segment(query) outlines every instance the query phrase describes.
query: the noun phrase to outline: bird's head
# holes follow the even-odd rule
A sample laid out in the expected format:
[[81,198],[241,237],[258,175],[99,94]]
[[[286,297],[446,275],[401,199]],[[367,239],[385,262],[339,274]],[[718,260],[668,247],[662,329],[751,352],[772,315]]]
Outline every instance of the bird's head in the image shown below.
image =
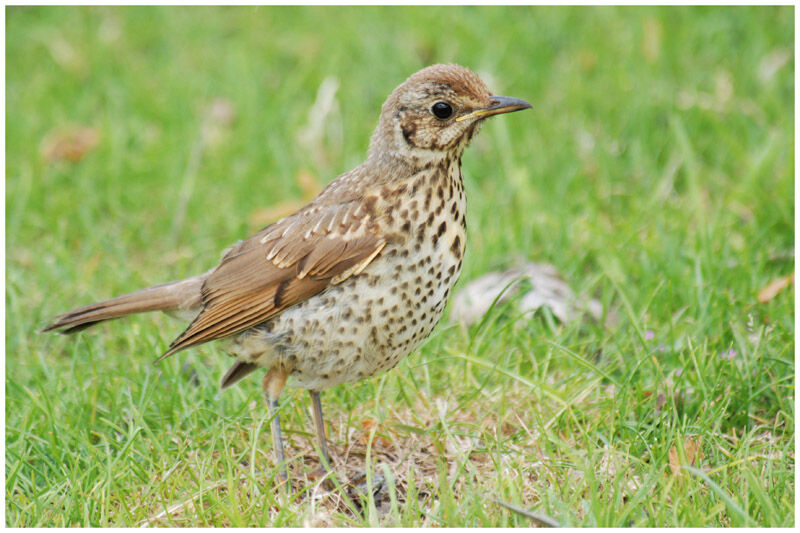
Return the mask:
[[427,159],[453,154],[459,156],[476,132],[484,119],[490,116],[530,108],[531,104],[519,99],[493,95],[482,80],[468,68],[452,64],[437,64],[418,71],[395,89],[383,105],[381,117],[370,144],[370,155],[390,153],[395,156],[423,159]]

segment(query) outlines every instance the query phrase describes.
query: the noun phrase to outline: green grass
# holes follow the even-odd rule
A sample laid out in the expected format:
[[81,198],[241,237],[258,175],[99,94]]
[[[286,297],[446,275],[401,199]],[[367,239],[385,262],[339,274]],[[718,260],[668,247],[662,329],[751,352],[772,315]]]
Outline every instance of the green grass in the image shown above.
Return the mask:
[[[768,282],[794,272],[794,8],[113,8],[9,8],[6,13],[6,521],[9,526],[134,525],[143,521],[179,526],[348,525],[526,526],[529,519],[494,502],[500,500],[576,526],[794,526],[794,285],[762,305],[755,296]],[[268,419],[256,378],[222,394],[217,384],[229,361],[213,344],[188,351],[155,366],[150,363],[183,328],[163,315],[132,317],[70,338],[36,333],[52,315],[81,304],[211,268],[225,247],[257,230],[259,209],[302,197],[297,175],[307,171],[324,183],[362,161],[384,97],[407,76],[427,64],[451,61],[467,65],[482,74],[496,93],[528,99],[535,109],[491,120],[464,156],[469,240],[461,284],[522,258],[554,264],[574,289],[602,301],[608,320],[559,325],[545,315],[518,317],[509,308],[493,310],[483,323],[465,331],[444,319],[428,342],[389,373],[326,392],[323,398],[335,453],[348,467],[394,478],[391,505],[345,502],[346,487],[313,500],[313,486],[289,496],[276,488]],[[314,468],[306,394],[293,389],[284,394],[281,413],[294,471]],[[47,135],[73,124],[95,127],[100,142],[78,162],[48,161],[41,153]],[[323,137],[309,144],[299,140],[320,85],[327,76],[338,80],[337,105],[326,118]],[[206,109],[218,97],[230,101],[237,118],[213,143],[201,139]],[[673,475],[670,456],[687,458],[682,443],[700,446],[700,458]]]

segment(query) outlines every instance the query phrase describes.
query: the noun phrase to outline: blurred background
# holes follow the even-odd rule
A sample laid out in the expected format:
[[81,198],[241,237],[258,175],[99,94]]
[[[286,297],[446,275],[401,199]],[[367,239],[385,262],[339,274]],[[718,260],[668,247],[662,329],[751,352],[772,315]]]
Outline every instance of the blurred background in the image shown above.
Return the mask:
[[[8,525],[115,525],[136,523],[158,511],[141,504],[151,494],[172,502],[195,485],[155,483],[153,475],[198,446],[229,451],[215,436],[255,430],[262,418],[257,379],[221,396],[216,385],[229,362],[215,347],[201,347],[153,368],[150,363],[184,327],[162,316],[135,317],[70,339],[36,334],[48,318],[71,307],[209,269],[224,248],[299,207],[331,179],[362,162],[384,98],[408,76],[433,62],[456,62],[476,70],[496,94],[524,98],[535,108],[488,123],[462,159],[468,202],[468,249],[459,287],[491,271],[530,261],[550,264],[575,293],[600,302],[601,318],[561,323],[547,312],[521,317],[510,307],[467,329],[445,319],[430,342],[386,376],[327,393],[328,415],[346,437],[365,417],[398,418],[387,406],[400,403],[419,415],[415,398],[446,398],[466,416],[459,430],[483,442],[494,427],[510,424],[493,447],[514,459],[452,491],[460,505],[429,510],[438,525],[526,525],[526,519],[501,508],[479,513],[486,492],[579,525],[793,525],[794,285],[794,8],[314,7],[6,7],[6,512]],[[604,486],[600,474],[576,479],[569,471],[595,472],[611,449],[626,461]],[[250,514],[219,514],[220,505],[192,525],[250,524]],[[303,428],[305,395],[289,394],[288,427]],[[676,481],[665,474],[678,458],[704,475]],[[757,442],[781,455],[762,464],[748,459]],[[642,500],[657,492],[670,498],[656,509],[641,510]],[[434,473],[430,501],[448,502]],[[305,510],[269,522],[301,525]],[[424,519],[402,513],[388,522],[422,525]],[[502,474],[502,467],[529,473],[523,482]],[[257,437],[269,465],[269,434]],[[685,456],[699,446],[704,464]],[[403,424],[438,432],[417,419]],[[386,432],[392,444],[409,434]],[[115,456],[114,469],[97,465]],[[730,461],[749,471],[725,469]]]

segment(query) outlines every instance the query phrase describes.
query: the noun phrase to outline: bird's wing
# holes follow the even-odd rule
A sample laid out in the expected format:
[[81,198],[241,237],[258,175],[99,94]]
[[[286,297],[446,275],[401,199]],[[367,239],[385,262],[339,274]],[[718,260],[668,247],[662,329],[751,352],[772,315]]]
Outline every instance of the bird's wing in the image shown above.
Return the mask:
[[348,202],[329,205],[310,205],[305,209],[272,225],[232,248],[223,258],[221,263],[206,279],[202,288],[202,310],[192,323],[170,346],[161,359],[185,348],[235,334],[265,321],[286,309],[363,270],[382,250],[387,242],[375,234],[373,215],[359,198]]

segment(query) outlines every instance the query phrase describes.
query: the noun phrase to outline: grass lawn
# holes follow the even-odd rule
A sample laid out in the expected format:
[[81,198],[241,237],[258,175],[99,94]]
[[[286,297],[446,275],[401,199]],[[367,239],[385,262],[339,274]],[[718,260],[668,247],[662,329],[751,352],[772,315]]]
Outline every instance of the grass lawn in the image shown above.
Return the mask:
[[[794,273],[794,8],[125,8],[9,7],[6,11],[6,212],[5,513],[8,526],[225,526],[286,525],[525,526],[536,523],[512,506],[573,526],[793,526],[795,501],[794,287],[759,292]],[[535,109],[493,119],[462,158],[469,206],[467,254],[459,285],[522,260],[552,263],[576,293],[594,296],[603,306],[603,318],[559,323],[547,311],[522,316],[509,305],[495,306],[479,324],[464,328],[445,317],[426,343],[391,372],[323,393],[338,486],[329,490],[304,478],[317,464],[306,392],[287,388],[280,410],[297,491],[277,490],[269,423],[258,377],[222,394],[217,384],[231,361],[212,343],[151,365],[184,325],[158,313],[116,321],[70,337],[36,333],[49,318],[72,307],[214,267],[223,249],[301,203],[321,185],[362,161],[383,100],[406,76],[434,62],[457,62],[477,70],[497,94],[525,98]],[[362,497],[347,483],[361,471],[385,484],[378,496]]]

